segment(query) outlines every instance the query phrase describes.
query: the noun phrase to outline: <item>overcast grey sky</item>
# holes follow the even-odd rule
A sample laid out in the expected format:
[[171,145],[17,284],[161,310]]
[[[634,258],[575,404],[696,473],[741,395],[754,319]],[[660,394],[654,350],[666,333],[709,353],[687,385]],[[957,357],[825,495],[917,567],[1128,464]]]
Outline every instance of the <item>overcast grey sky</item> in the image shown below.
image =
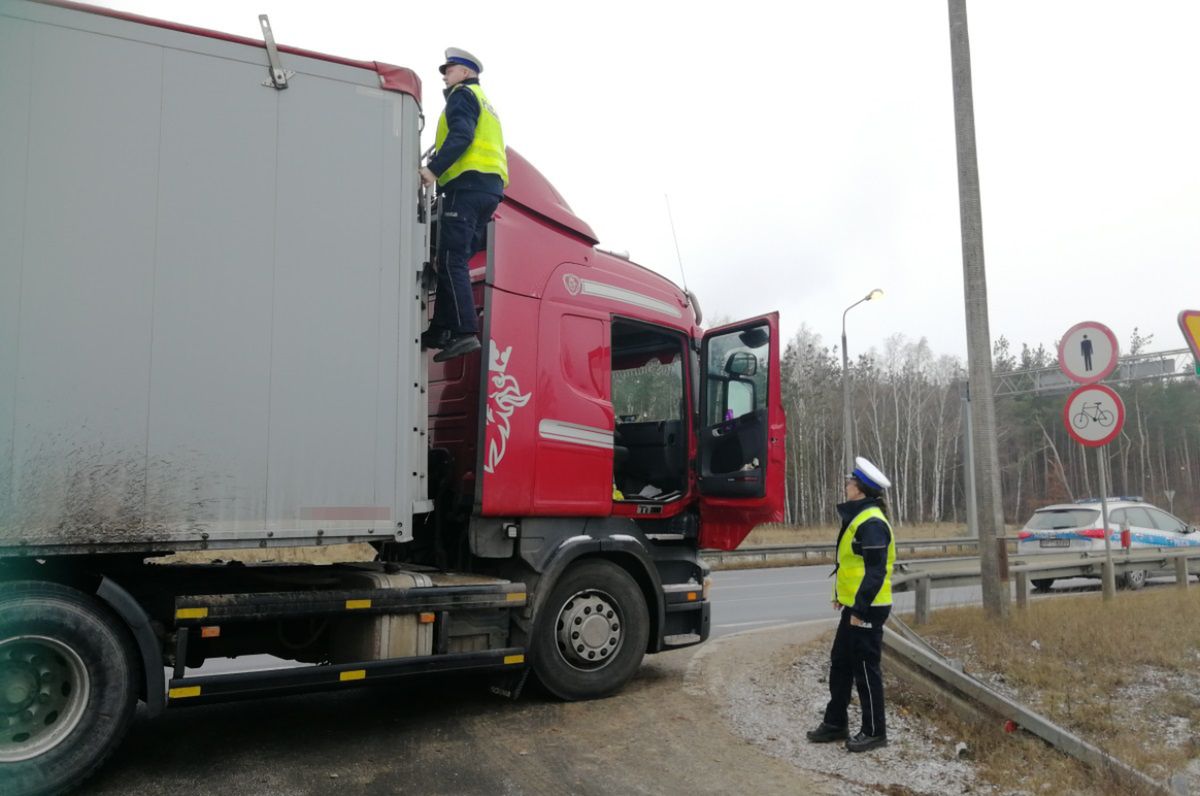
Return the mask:
[[[875,286],[885,289],[885,299],[858,307],[848,317],[852,356],[896,333],[928,339],[935,354],[966,354],[947,12],[945,0],[826,2],[506,2],[404,3],[213,0],[106,0],[110,7],[258,38],[257,13],[268,12],[280,43],[411,67],[425,82],[425,112],[432,121],[443,108],[437,66],[446,45],[467,48],[484,61],[483,83],[502,118],[507,142],[539,167],[610,248],[628,250],[637,261],[680,282],[664,198],[669,193],[687,279],[708,314],[738,318],[777,309],[789,337],[803,323],[836,344],[842,309]],[[1097,320],[1111,326],[1124,347],[1134,327],[1155,335],[1153,351],[1184,346],[1175,318],[1183,308],[1200,309],[1200,4],[1192,0],[996,0],[968,3],[992,337],[1050,345],[1078,320]]]

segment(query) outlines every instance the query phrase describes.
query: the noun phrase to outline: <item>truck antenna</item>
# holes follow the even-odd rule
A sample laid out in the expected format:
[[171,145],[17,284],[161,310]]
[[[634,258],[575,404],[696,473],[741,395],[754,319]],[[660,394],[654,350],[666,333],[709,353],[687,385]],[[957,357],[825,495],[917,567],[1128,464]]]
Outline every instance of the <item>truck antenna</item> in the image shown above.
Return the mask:
[[664,194],[669,220],[677,256],[677,260],[679,265],[685,293],[689,293],[686,280],[686,275],[681,256],[670,204],[669,195]]

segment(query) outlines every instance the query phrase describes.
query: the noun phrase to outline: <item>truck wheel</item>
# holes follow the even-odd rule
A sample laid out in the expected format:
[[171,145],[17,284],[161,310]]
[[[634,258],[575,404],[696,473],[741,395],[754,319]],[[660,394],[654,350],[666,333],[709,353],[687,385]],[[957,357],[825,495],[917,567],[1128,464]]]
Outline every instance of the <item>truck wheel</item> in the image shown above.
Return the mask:
[[567,700],[593,699],[608,696],[620,689],[636,672],[644,655],[649,635],[649,615],[643,594],[634,579],[616,564],[602,560],[588,560],[572,567],[560,578],[543,607],[533,645],[533,668],[542,684],[557,697]]
[[117,746],[128,728],[138,701],[136,655],[127,631],[97,601],[74,589],[51,583],[21,582],[0,586],[0,778],[5,784],[5,794],[49,794],[71,789],[92,774]]
[[1030,580],[1035,591],[1042,592],[1050,591],[1054,580],[1053,578],[1043,579],[1035,579]]

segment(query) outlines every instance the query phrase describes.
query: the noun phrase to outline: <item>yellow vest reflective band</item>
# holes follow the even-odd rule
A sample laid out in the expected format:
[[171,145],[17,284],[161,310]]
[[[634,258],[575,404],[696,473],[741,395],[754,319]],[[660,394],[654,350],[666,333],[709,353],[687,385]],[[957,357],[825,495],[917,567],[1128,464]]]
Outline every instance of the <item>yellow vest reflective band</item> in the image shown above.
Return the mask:
[[866,573],[865,561],[863,557],[853,552],[852,546],[858,527],[869,519],[879,519],[887,526],[889,535],[885,579],[871,605],[876,606],[892,605],[892,591],[891,578],[895,556],[894,534],[882,510],[876,506],[871,506],[856,515],[840,538],[837,554],[837,568],[835,590],[836,601],[846,606],[853,606],[859,589]]
[[[479,85],[459,83],[453,90],[464,88],[474,92],[481,109],[476,126],[474,138],[467,150],[438,177],[438,184],[443,186],[466,171],[473,171],[500,175],[504,185],[508,185],[507,161],[500,120]],[[449,130],[444,110],[438,122],[434,147],[440,150],[445,141]]]

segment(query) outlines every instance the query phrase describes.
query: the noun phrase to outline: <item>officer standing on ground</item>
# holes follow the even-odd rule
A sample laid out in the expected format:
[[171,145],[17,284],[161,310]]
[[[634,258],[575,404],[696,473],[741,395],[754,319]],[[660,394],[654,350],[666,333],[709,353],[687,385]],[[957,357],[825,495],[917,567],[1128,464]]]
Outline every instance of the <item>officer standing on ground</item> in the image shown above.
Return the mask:
[[[845,489],[847,501],[836,506],[843,523],[838,538],[833,607],[842,613],[832,648],[829,680],[830,698],[822,722],[806,735],[812,743],[823,743],[846,739],[846,748],[854,753],[887,746],[883,686],[880,666],[883,628],[892,604],[891,576],[895,557],[895,545],[882,494],[891,484],[881,471],[865,458],[857,457],[855,470],[847,477]],[[848,708],[852,683],[856,685],[862,710],[861,732],[849,738]]]
[[430,328],[421,336],[422,348],[442,349],[433,359],[440,362],[473,352],[481,347],[468,266],[470,258],[485,247],[487,226],[508,182],[507,160],[500,121],[481,88],[478,77],[483,68],[480,60],[465,50],[450,47],[445,51],[446,61],[439,69],[444,78],[446,106],[438,122],[435,143],[436,152],[419,174],[426,187],[436,182],[441,199],[437,252],[438,276],[434,315]]

